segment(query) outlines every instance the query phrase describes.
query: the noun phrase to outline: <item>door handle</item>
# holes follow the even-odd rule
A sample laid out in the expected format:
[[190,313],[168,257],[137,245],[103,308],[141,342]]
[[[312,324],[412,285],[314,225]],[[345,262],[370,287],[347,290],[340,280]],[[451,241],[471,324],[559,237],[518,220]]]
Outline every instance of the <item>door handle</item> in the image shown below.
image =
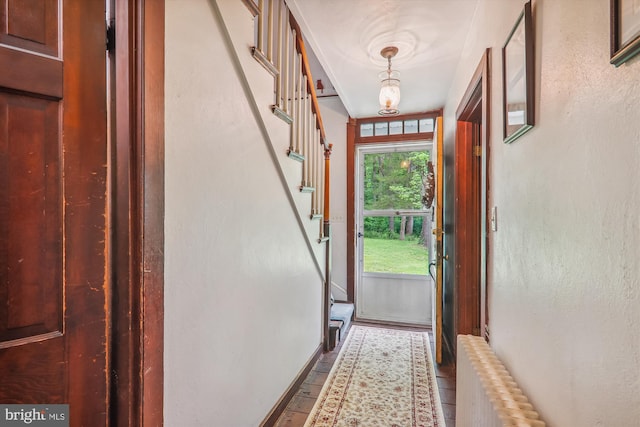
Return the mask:
[[358,232],[357,235],[358,238],[360,238],[364,236],[364,234],[360,232]]
[[430,262],[428,268],[428,272],[431,277],[434,281],[436,280],[435,276],[432,272],[431,266],[432,267],[436,268],[436,262]]
[[447,261],[449,259],[449,255],[447,254],[443,256],[441,254],[437,254],[436,259],[438,261]]

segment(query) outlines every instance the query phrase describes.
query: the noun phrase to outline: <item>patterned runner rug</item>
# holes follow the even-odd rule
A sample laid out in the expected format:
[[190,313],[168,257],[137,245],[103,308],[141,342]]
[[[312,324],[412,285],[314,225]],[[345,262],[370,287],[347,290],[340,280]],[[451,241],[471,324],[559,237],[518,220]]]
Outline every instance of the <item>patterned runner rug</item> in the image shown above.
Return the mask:
[[353,325],[315,405],[305,423],[305,427],[376,427],[444,427],[445,423],[437,387],[435,374],[431,358],[428,332],[420,332],[386,329]]

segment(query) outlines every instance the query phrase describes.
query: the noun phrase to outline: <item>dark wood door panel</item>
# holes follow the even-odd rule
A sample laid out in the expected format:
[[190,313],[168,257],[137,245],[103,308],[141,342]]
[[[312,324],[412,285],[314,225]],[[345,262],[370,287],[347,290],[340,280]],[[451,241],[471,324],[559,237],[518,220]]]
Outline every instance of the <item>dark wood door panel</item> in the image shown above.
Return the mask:
[[41,340],[47,337],[58,336],[63,332],[62,283],[62,234],[59,126],[59,102],[0,92],[0,183],[0,301],[7,301],[0,305],[0,348]]
[[54,56],[59,56],[59,19],[60,13],[58,0],[0,0],[0,43],[43,54]]
[[0,64],[3,64],[2,72],[0,72],[0,87],[59,99],[63,97],[63,65],[62,61],[56,59],[48,58],[0,46]]
[[[0,383],[2,389],[0,394],[2,403],[11,404],[18,404],[22,403],[31,404],[57,404],[70,403],[67,399],[68,392],[66,384],[66,371],[68,367],[66,360],[64,341],[62,335],[48,340],[23,346],[17,346],[0,350],[0,367],[2,367],[2,376]],[[51,363],[52,359],[59,363]]]

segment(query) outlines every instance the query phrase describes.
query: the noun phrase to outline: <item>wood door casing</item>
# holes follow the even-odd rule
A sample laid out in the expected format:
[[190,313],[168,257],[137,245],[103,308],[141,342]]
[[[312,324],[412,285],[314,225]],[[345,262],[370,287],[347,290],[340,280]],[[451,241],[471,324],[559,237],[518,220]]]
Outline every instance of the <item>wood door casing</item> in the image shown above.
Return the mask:
[[346,185],[347,189],[346,199],[347,211],[347,216],[346,220],[347,226],[347,252],[346,256],[347,270],[347,298],[348,302],[355,303],[356,259],[356,252],[357,244],[356,240],[355,201],[356,194],[355,189],[355,165],[356,159],[355,155],[356,149],[357,119],[349,117],[346,127],[347,145],[346,161],[347,165],[347,181]]
[[18,1],[0,0],[0,63],[9,65],[0,74],[0,181],[0,296],[6,301],[0,313],[0,401],[7,403],[69,403],[73,425],[106,425],[109,409],[108,395],[109,381],[109,312],[107,174],[106,61],[104,47],[104,0]]
[[453,181],[453,192],[447,191],[445,210],[449,207],[449,214],[445,214],[445,218],[453,222],[450,227],[445,226],[445,247],[448,243],[453,253],[449,274],[445,274],[446,287],[445,303],[449,302],[447,333],[447,337],[456,353],[456,334],[471,334],[485,336],[488,340],[487,319],[488,308],[487,291],[487,211],[489,187],[488,169],[489,165],[490,91],[490,65],[491,49],[486,49],[456,112],[457,125],[455,139],[448,147],[453,165],[449,169],[452,175],[447,182]]
[[164,26],[165,5],[163,1],[147,0],[108,1],[113,5],[112,11],[116,24],[116,50],[110,53],[111,77],[115,83],[112,95],[112,189],[112,283],[112,346],[111,369],[116,380],[112,381],[110,423],[114,425],[161,426],[163,422],[163,342],[164,212]]

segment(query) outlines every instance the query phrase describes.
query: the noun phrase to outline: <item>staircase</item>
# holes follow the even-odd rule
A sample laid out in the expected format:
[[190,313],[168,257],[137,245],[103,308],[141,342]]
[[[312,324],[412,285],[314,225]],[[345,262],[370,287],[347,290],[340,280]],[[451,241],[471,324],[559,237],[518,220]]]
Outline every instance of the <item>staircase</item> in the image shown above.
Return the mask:
[[252,99],[253,112],[265,140],[269,141],[273,162],[278,167],[283,185],[286,189],[299,226],[306,237],[309,250],[313,257],[323,286],[324,306],[323,332],[325,350],[329,348],[330,289],[327,284],[331,283],[330,259],[331,251],[329,213],[329,178],[331,145],[327,142],[304,43],[299,27],[283,0],[242,0],[242,2],[216,1],[226,34],[227,46],[237,68],[244,77],[243,86]]
[[346,334],[352,322],[354,311],[354,305],[350,303],[342,303],[336,302],[331,305],[329,329],[330,330],[329,337],[329,349],[333,349],[339,341],[342,341],[346,336]]

